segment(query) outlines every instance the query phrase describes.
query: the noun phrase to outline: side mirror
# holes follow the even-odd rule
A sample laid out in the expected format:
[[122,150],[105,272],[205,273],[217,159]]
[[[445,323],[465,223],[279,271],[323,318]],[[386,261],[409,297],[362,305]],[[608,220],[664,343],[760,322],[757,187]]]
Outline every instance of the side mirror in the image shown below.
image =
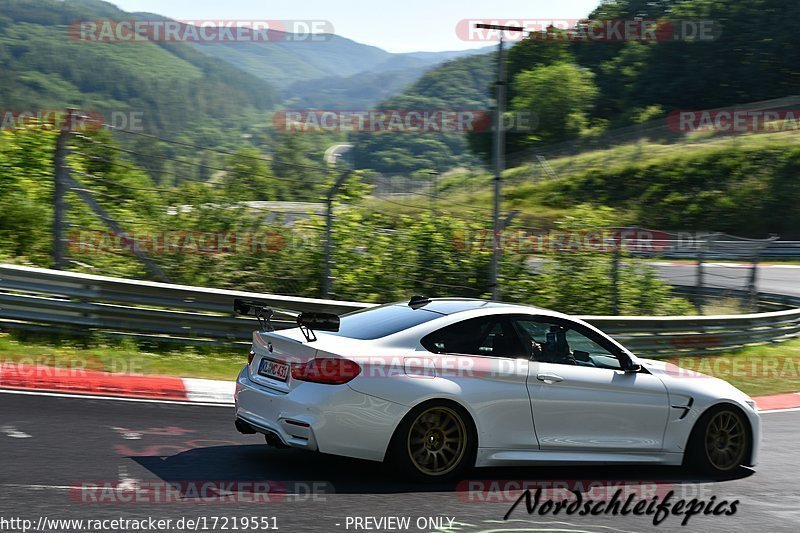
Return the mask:
[[299,315],[297,319],[298,326],[304,327],[310,330],[335,332],[339,331],[340,323],[340,319],[338,315],[327,313],[304,312]]
[[590,353],[586,351],[580,350],[573,350],[573,356],[576,360],[584,362],[589,362],[590,364],[591,360]]
[[628,374],[632,374],[640,372],[643,368],[641,364],[635,363],[629,363],[625,369],[625,373]]

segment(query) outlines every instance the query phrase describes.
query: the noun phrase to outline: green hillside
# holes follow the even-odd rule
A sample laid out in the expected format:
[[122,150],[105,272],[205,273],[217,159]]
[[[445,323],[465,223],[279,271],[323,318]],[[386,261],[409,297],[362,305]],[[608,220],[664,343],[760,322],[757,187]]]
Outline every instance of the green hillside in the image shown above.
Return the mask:
[[[428,71],[419,79],[398,95],[386,99],[375,106],[382,109],[435,110],[486,110],[489,106],[489,89],[493,75],[493,66],[496,62],[496,54],[489,53],[455,59]],[[466,135],[458,133],[431,133],[422,135],[390,133],[380,134],[369,133],[354,136],[356,163],[361,168],[367,168],[387,173],[410,173],[417,170],[434,170],[442,172],[455,166],[476,164],[477,160],[469,151]]]
[[[588,17],[593,20],[632,19],[708,22],[715,28],[710,39],[666,39],[659,41],[594,41],[571,38],[563,31],[553,30],[513,44],[508,51],[508,113],[526,112],[539,118],[533,131],[507,134],[506,147],[510,165],[531,159],[534,152],[565,142],[575,142],[577,150],[590,149],[600,135],[663,117],[675,110],[697,110],[739,105],[800,94],[800,77],[797,73],[796,59],[800,54],[800,35],[787,22],[800,16],[800,3],[777,0],[755,0],[743,3],[737,0],[618,0],[602,2]],[[436,84],[417,82],[391,102],[411,101],[421,108],[458,108],[466,98],[488,104],[495,67],[488,53],[485,60],[456,63],[463,71],[454,73],[451,63],[430,70],[423,79]],[[425,168],[428,159],[423,156],[418,164],[397,165],[392,162],[425,152],[411,149],[403,139],[395,150],[386,143],[367,142],[358,148],[363,152],[362,160],[386,173]],[[491,135],[469,135],[469,143],[449,142],[452,152],[447,160],[463,160],[468,151],[489,162]],[[464,80],[482,80],[478,96]]]
[[323,41],[279,41],[264,43],[206,43],[194,45],[201,52],[225,61],[280,88],[286,107],[326,109],[369,109],[385,99],[398,94],[418,79],[428,70],[454,59],[487,53],[485,49],[445,52],[390,53],[376,47],[358,43],[343,37],[334,35]]
[[0,0],[0,62],[3,66],[3,75],[0,79],[0,101],[5,109],[63,108],[68,105],[101,112],[106,118],[113,112],[137,111],[143,113],[143,124],[148,131],[174,137],[192,125],[210,120],[225,121],[250,113],[265,112],[275,105],[278,93],[269,84],[222,61],[211,58],[184,44],[128,43],[90,43],[74,41],[68,34],[68,25],[76,20],[109,17],[125,19],[131,16],[101,1]]
[[[611,149],[588,151],[580,155],[547,159],[548,171],[538,163],[529,163],[504,172],[503,211],[519,210],[516,223],[527,227],[554,228],[556,220],[568,215],[580,204],[614,207],[617,224],[677,231],[718,231],[761,239],[772,233],[784,239],[800,239],[800,180],[800,147],[796,133],[770,133],[708,139],[695,139],[673,144],[646,142],[623,145]],[[488,220],[492,203],[491,175],[484,173],[462,173],[451,174],[440,181],[439,193],[451,211],[469,213],[476,208],[484,208]],[[428,199],[403,199],[411,214],[428,204]]]
[[[344,77],[350,76],[363,71],[368,71],[392,57],[390,53],[375,47],[365,45],[337,36],[331,36],[329,40],[304,42],[281,41],[261,43],[205,43],[192,45],[202,52],[230,63],[253,75],[265,80],[278,87],[283,87],[293,82],[314,80],[334,75]],[[420,59],[421,64],[428,64]]]

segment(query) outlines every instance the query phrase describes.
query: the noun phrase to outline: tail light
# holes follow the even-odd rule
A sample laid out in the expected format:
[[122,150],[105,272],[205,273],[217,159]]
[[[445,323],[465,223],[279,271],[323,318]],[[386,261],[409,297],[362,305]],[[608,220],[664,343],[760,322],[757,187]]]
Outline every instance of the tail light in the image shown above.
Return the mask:
[[254,359],[255,353],[253,350],[251,350],[248,355],[248,365],[250,365]]
[[337,385],[346,383],[350,381],[360,374],[362,368],[355,362],[347,359],[339,358],[317,358],[304,363],[294,363],[291,367],[291,375],[294,380]]

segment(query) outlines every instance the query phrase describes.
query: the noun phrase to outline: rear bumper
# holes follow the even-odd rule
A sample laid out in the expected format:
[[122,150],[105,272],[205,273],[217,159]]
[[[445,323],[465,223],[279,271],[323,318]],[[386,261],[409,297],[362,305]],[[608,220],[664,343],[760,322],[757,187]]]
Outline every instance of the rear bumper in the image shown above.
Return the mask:
[[244,421],[259,433],[276,435],[283,444],[293,447],[356,458],[379,461],[383,460],[394,430],[407,411],[407,407],[355,391],[346,385],[326,385],[311,383],[303,383],[286,393],[250,381],[249,368],[245,366],[237,378],[235,394],[236,418]]

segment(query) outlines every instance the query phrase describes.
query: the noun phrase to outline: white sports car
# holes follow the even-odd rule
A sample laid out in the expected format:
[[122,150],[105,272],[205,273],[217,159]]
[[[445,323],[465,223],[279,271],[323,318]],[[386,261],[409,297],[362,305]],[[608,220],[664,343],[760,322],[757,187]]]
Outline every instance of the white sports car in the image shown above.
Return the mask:
[[[592,325],[551,310],[471,299],[431,299],[415,296],[411,301],[368,308],[341,316],[304,313],[297,318],[299,328],[255,332],[248,365],[238,375],[236,387],[236,427],[243,433],[263,433],[268,443],[375,461],[390,460],[418,479],[443,479],[458,476],[466,467],[532,464],[627,463],[677,465],[687,462],[710,473],[727,473],[743,465],[755,465],[760,437],[760,421],[753,400],[727,382],[678,368],[661,361],[641,359]],[[237,311],[262,316],[271,312],[255,303],[237,301]]]

